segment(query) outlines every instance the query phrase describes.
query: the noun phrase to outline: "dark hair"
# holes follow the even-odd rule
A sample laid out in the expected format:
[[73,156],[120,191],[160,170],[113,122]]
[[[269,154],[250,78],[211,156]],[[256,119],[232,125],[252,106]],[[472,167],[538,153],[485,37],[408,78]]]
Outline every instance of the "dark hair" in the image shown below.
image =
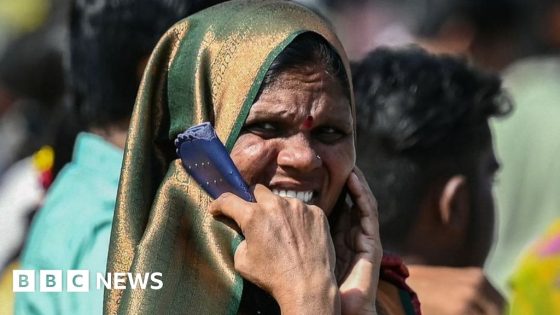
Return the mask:
[[281,72],[300,67],[320,65],[324,67],[327,72],[338,80],[346,96],[350,99],[350,92],[348,76],[345,70],[344,65],[340,57],[327,41],[319,35],[315,33],[307,32],[296,37],[274,60],[268,70],[263,80],[258,94],[256,100],[261,92],[275,80]]
[[379,49],[371,53],[360,63],[353,66],[354,89],[356,98],[357,126],[357,163],[364,172],[378,200],[382,238],[389,247],[395,247],[408,233],[417,215],[420,199],[434,180],[458,172],[474,177],[473,160],[491,141],[487,120],[493,116],[502,116],[511,111],[511,105],[501,88],[501,80],[495,75],[484,73],[469,66],[462,60],[449,56],[434,56],[418,48],[400,50]]
[[148,57],[160,37],[173,24],[182,18],[197,11],[222,1],[180,0],[75,0],[71,9],[70,40],[71,62],[71,81],[78,111],[84,122],[91,126],[103,126],[126,119],[131,115],[139,82],[139,66],[143,58]]
[[51,130],[53,122],[57,117],[57,113],[64,101],[65,83],[63,61],[63,29],[56,24],[45,24],[35,31],[24,35],[11,42],[0,58],[0,89],[5,88],[18,102],[15,110],[20,113],[24,127],[21,134],[23,140],[15,147],[11,156],[17,160],[24,158],[32,154],[45,144],[52,140]]
[[57,46],[54,42],[56,36],[55,31],[48,29],[41,29],[39,31],[27,34],[10,43],[10,44],[0,58],[0,83],[5,86],[20,97],[33,99],[43,103],[46,106],[53,107],[63,94],[64,88],[64,83],[62,59],[62,48]]

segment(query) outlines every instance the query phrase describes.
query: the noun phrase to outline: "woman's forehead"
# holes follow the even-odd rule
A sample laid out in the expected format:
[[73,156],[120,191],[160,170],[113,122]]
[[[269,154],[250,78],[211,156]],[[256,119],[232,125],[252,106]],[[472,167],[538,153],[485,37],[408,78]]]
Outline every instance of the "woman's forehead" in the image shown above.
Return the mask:
[[342,91],[343,85],[338,78],[328,71],[325,66],[318,64],[313,65],[306,65],[288,68],[275,75],[271,81],[263,90],[264,93],[269,87],[281,85],[285,87],[289,86],[290,84],[298,86],[305,84],[317,82],[317,80],[321,80],[323,82],[331,81],[335,85]]
[[294,69],[282,71],[263,91],[250,110],[249,117],[277,117],[292,120],[300,119],[310,116],[314,119],[322,117],[335,117],[339,119],[345,119],[352,120],[350,101],[343,91],[343,87],[339,80],[327,72],[322,68],[317,67],[311,70],[309,69]]

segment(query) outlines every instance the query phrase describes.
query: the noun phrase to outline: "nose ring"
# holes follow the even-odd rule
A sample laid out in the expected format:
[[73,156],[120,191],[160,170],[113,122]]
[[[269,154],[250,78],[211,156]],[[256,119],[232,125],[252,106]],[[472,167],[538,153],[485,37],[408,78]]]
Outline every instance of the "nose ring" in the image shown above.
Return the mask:
[[321,160],[321,158],[317,153],[316,158],[319,160]]

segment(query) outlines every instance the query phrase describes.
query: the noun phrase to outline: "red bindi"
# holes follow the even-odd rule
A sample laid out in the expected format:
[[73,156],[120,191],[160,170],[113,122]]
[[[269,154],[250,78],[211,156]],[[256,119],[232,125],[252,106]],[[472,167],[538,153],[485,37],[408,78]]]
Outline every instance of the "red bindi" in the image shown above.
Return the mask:
[[311,116],[307,116],[307,117],[303,123],[302,125],[304,127],[302,128],[309,129],[312,127],[313,121],[313,117]]

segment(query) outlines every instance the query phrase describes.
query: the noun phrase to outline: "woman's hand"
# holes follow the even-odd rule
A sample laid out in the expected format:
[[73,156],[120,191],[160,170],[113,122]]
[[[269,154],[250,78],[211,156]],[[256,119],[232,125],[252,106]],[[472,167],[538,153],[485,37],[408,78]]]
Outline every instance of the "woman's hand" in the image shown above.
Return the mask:
[[339,294],[334,273],[335,265],[335,254],[327,218],[322,209],[312,205],[307,205],[296,198],[285,198],[274,195],[269,189],[262,185],[256,185],[254,192],[256,203],[247,202],[231,193],[225,193],[212,203],[208,209],[212,215],[223,215],[234,220],[240,228],[245,237],[236,250],[234,260],[235,269],[246,279],[254,283],[272,295],[280,305],[283,314],[332,314],[340,312]]
[[382,248],[379,235],[377,203],[360,169],[354,168],[348,179],[347,186],[354,205],[350,211],[344,211],[337,220],[333,235],[337,259],[336,274],[340,284],[340,290],[342,314],[377,314],[375,305],[382,254]]

